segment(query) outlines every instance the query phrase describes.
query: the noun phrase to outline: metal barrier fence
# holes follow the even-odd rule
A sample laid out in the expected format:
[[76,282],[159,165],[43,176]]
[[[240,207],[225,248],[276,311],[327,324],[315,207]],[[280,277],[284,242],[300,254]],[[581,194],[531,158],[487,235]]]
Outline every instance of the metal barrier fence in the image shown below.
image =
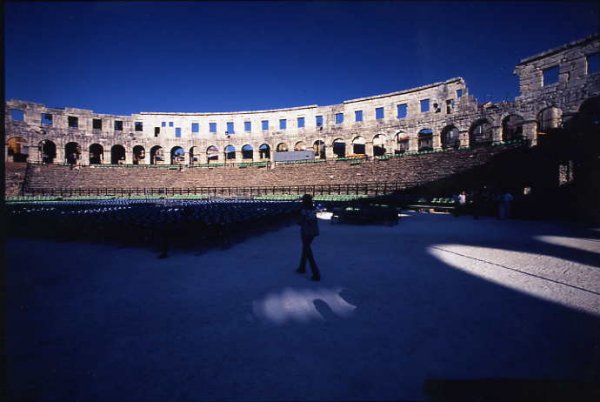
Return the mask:
[[339,184],[323,185],[270,186],[250,187],[201,187],[179,188],[49,188],[28,188],[23,195],[28,196],[59,196],[63,197],[84,196],[119,196],[123,197],[134,196],[161,196],[194,195],[221,197],[233,196],[238,197],[246,197],[276,195],[300,195],[304,194],[321,195],[357,195],[378,196],[424,184],[420,182],[375,182],[373,183]]

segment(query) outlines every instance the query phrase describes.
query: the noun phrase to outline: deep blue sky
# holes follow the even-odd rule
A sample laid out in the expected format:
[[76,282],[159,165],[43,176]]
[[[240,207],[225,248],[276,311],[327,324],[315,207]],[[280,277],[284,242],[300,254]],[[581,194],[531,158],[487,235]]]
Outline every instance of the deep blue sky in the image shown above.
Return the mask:
[[101,113],[128,114],[144,111],[210,112],[251,110],[298,106],[311,104],[328,105],[354,98],[398,91],[459,76],[465,79],[471,93],[481,101],[512,100],[518,93],[518,82],[512,71],[520,59],[600,31],[598,6],[594,3],[420,2],[333,2],[148,2],[105,2],[75,3],[41,2],[10,3],[5,5],[5,99],[31,100],[55,107],[82,107]]

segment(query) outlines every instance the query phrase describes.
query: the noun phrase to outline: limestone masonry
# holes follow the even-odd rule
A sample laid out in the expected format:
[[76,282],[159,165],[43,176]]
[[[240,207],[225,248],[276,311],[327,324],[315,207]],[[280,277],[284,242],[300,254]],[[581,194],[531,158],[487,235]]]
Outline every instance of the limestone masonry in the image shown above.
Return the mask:
[[314,149],[316,158],[329,159],[358,155],[377,156],[443,148],[477,147],[524,138],[533,147],[539,136],[561,126],[579,111],[584,102],[600,95],[600,35],[597,34],[522,60],[514,70],[520,81],[520,95],[511,102],[479,104],[469,93],[464,80],[460,77],[403,91],[344,101],[340,104],[325,106],[314,105],[270,110],[217,113],[177,113],[143,112],[129,116],[109,115],[78,108],[50,108],[34,102],[10,100],[5,104],[6,160],[53,163],[108,164],[195,164],[272,160],[275,152]]

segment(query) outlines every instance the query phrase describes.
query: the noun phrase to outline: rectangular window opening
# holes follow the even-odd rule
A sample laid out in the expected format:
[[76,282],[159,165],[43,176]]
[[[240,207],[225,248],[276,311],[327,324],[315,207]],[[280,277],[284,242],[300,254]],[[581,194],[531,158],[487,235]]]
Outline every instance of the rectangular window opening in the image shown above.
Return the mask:
[[323,125],[323,116],[316,116],[316,126],[318,127],[322,127]]
[[173,127],[174,125],[175,124],[171,121],[170,123],[169,121],[169,127]]
[[209,123],[209,132],[212,133],[216,133],[217,131],[217,124],[216,122],[213,122]]
[[279,129],[282,130],[286,130],[287,126],[287,120],[285,119],[280,119],[279,122]]
[[51,126],[53,123],[53,114],[43,113],[41,115],[41,124],[43,125],[47,125]]
[[24,111],[19,109],[10,109],[10,114],[12,122],[13,121],[24,121]]
[[380,107],[375,109],[376,115],[376,119],[379,120],[384,119],[384,108],[382,107]]
[[178,127],[176,128],[175,129],[175,134],[176,138],[181,138],[181,129],[182,128]]
[[586,56],[586,64],[587,74],[591,74],[600,72],[600,52],[590,54]]
[[261,121],[261,127],[262,131],[268,131],[269,127],[269,122],[268,120],[265,120]]
[[143,131],[143,122],[135,122],[135,131]]
[[227,134],[234,134],[235,132],[234,127],[234,123],[232,122],[227,122],[226,124],[227,130],[226,128]]
[[244,131],[247,132],[251,132],[252,128],[251,122],[249,121],[245,121],[244,124]]
[[166,122],[161,122],[161,127],[166,127]]
[[454,109],[454,101],[453,99],[449,99],[447,100],[446,101],[446,110],[447,114],[449,114],[453,113]]
[[397,115],[398,119],[406,118],[407,116],[407,104],[401,104],[397,106]]
[[303,117],[299,117],[298,116],[297,121],[298,128],[304,128],[305,126],[305,118]]
[[68,127],[71,128],[78,128],[78,117],[72,116],[68,116]]
[[430,103],[429,99],[424,99],[420,101],[420,109],[422,113],[429,112],[430,108],[429,102]]
[[199,123],[192,123],[191,125],[191,129],[192,133],[199,133]]
[[102,120],[100,119],[93,119],[92,126],[93,129],[97,130],[101,130],[102,128]]
[[154,137],[158,137],[160,133],[160,127],[154,127]]
[[543,75],[543,79],[542,86],[546,86],[550,85],[557,84],[559,80],[559,65],[551,67],[542,70]]
[[456,92],[457,98],[461,98],[463,95],[463,89],[457,89]]
[[358,122],[362,122],[363,120],[363,112],[362,110],[359,110],[355,111],[355,121]]
[[123,129],[123,121],[115,120],[114,123],[114,130],[117,131],[122,131]]
[[344,120],[344,114],[342,113],[336,113],[335,116],[335,123],[338,124],[342,124]]

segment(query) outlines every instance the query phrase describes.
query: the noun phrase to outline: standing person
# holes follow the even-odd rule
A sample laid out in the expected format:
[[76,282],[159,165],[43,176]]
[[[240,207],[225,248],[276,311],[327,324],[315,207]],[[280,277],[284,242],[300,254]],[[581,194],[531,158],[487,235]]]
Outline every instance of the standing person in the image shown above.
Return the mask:
[[313,255],[311,244],[315,237],[319,235],[319,228],[315,209],[311,195],[305,194],[302,199],[302,208],[300,211],[300,218],[298,222],[301,228],[302,250],[301,258],[299,266],[296,271],[299,273],[306,273],[306,264],[307,258],[310,264],[312,273],[311,281],[320,281],[320,273]]
[[513,197],[511,193],[505,190],[499,197],[498,204],[498,215],[499,219],[505,219],[510,217],[510,210],[511,202],[513,201]]

